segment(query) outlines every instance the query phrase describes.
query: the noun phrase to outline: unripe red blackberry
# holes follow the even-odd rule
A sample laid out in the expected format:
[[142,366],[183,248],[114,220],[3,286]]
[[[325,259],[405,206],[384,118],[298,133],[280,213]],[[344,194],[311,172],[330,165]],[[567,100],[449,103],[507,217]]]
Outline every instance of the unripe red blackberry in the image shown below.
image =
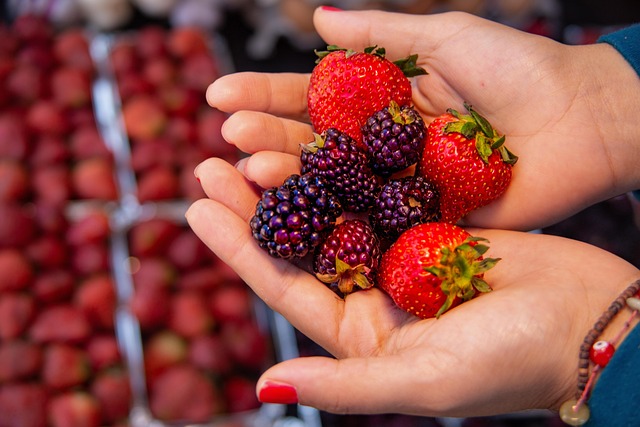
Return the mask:
[[337,225],[325,239],[322,245],[316,249],[314,260],[314,271],[319,279],[341,296],[345,296],[357,289],[367,289],[374,285],[374,280],[381,256],[380,242],[370,225],[366,222],[358,219],[349,219]]
[[302,147],[301,157],[302,167],[302,173],[312,173],[325,178],[333,191],[340,201],[344,210],[352,212],[365,212],[371,207],[381,183],[381,178],[374,174],[368,164],[368,159],[365,151],[350,136],[334,128],[329,128],[321,135],[316,135],[316,140]]
[[372,115],[362,127],[363,141],[367,147],[370,166],[375,173],[385,177],[402,170],[416,163],[419,159],[419,149],[426,134],[424,121],[417,111],[410,105],[400,106],[392,100],[390,105]]
[[394,240],[403,232],[417,224],[437,221],[440,215],[439,204],[439,195],[434,185],[421,176],[409,176],[405,178],[391,179],[383,186],[369,215],[372,226],[379,236],[387,239]]
[[262,248],[267,250],[274,257],[286,259],[297,257],[303,257],[321,243],[323,235],[329,232],[342,212],[341,206],[338,200],[327,187],[325,179],[311,174],[300,175],[294,174],[286,179],[281,186],[269,188],[263,192],[250,223],[253,236]]

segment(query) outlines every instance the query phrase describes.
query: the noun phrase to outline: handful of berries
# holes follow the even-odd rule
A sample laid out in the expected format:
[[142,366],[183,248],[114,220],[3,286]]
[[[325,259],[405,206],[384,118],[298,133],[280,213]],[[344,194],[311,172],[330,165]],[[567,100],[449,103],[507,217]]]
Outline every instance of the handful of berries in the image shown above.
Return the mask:
[[[455,305],[490,289],[481,276],[498,261],[481,257],[488,248],[455,224],[464,215],[493,201],[505,191],[511,179],[511,169],[517,158],[504,147],[504,139],[471,106],[464,104],[469,114],[464,115],[450,109],[427,126],[412,104],[411,77],[428,73],[417,65],[417,54],[391,63],[383,48],[371,47],[360,52],[329,46],[327,52],[317,52],[319,58],[311,76],[308,92],[308,109],[315,135],[314,140],[301,145],[301,172],[286,179],[282,185],[265,190],[250,223],[253,235],[259,245],[275,257],[287,259],[313,254],[313,268],[317,278],[343,297],[356,290],[376,285],[388,293],[398,306],[422,318],[438,316]],[[411,244],[411,252],[402,247]],[[406,259],[407,252],[416,259]]]

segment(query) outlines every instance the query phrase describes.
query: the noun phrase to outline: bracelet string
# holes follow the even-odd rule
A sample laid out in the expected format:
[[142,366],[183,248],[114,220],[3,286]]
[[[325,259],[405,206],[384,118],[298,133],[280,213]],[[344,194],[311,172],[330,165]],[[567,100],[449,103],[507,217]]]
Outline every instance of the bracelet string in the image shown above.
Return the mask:
[[[590,392],[598,375],[605,367],[615,352],[616,345],[622,340],[624,335],[631,327],[635,318],[639,316],[640,302],[638,295],[640,291],[640,280],[637,280],[626,288],[611,304],[607,310],[602,314],[585,337],[580,347],[579,355],[577,388],[575,398],[567,401],[560,407],[560,417],[567,425],[578,426],[585,424],[590,419],[590,413],[587,403]],[[597,341],[612,319],[626,306],[631,309],[631,315],[613,339],[609,341]]]

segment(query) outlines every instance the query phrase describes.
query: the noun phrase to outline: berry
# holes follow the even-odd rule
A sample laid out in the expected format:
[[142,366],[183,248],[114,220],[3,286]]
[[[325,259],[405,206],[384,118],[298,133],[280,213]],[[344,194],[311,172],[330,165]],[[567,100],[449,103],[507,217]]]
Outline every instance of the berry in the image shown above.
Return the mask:
[[334,128],[329,128],[321,135],[316,134],[316,139],[312,142],[302,146],[301,160],[302,164],[302,173],[311,173],[315,175],[324,177],[335,194],[339,199],[345,211],[354,212],[363,212],[369,209],[375,199],[377,191],[381,182],[381,178],[374,174],[368,165],[368,161],[366,153],[350,136]]
[[418,174],[423,176],[435,184],[440,193],[441,220],[454,223],[473,210],[488,204],[502,195],[509,185],[512,174],[512,167],[518,159],[504,145],[505,137],[498,134],[492,127],[487,120],[474,111],[469,104],[464,104],[470,115],[462,115],[452,109],[432,121],[428,127],[427,138],[417,170]]
[[337,225],[327,237],[321,246],[317,247],[314,262],[314,271],[319,279],[338,293],[346,296],[358,288],[367,289],[374,285],[374,279],[381,255],[380,242],[370,225],[366,222],[358,219],[349,219]]
[[414,164],[419,160],[419,151],[426,134],[426,127],[424,121],[417,111],[410,104],[400,107],[395,101],[391,101],[390,105],[370,116],[362,128],[363,141],[367,147],[370,160],[370,165],[375,173],[384,176],[388,176],[395,172],[401,171]]
[[400,60],[392,62],[385,58],[385,49],[374,46],[366,48],[362,53],[333,46],[329,46],[326,51],[316,52],[319,58],[311,74],[307,97],[309,115],[315,131],[320,134],[329,128],[334,127],[346,133],[359,143],[362,139],[360,129],[368,117],[389,104],[391,100],[403,105],[410,103],[412,98],[411,82],[407,77],[426,74],[425,70],[416,66],[417,55],[412,55]]
[[322,177],[309,174],[293,174],[288,177],[281,186],[269,188],[263,192],[250,223],[253,236],[261,247],[274,257],[288,259],[295,257],[302,257],[321,243],[323,235],[327,233],[335,223],[336,219],[342,214],[342,208],[337,198],[329,191],[326,180]]
[[396,305],[403,310],[422,318],[438,317],[450,309],[465,301],[472,299],[480,292],[487,292],[492,290],[482,277],[484,273],[495,265],[499,259],[488,258],[483,259],[482,255],[488,250],[487,246],[480,243],[486,239],[472,236],[462,228],[450,223],[432,222],[414,226],[402,234],[383,256],[379,267],[377,285],[391,297]]
[[439,195],[434,185],[421,176],[409,176],[396,179],[390,179],[382,188],[369,214],[370,220],[374,229],[380,236],[394,241],[400,234],[417,224],[439,220]]

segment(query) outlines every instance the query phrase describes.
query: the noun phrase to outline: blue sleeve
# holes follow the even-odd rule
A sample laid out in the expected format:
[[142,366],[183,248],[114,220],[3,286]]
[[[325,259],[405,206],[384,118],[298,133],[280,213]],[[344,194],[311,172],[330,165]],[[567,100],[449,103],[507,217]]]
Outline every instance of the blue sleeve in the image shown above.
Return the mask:
[[636,427],[640,425],[640,420],[638,410],[638,405],[640,401],[640,326],[636,326],[627,337],[619,346],[609,364],[603,369],[590,397],[587,403],[591,411],[591,417],[584,427]]
[[598,40],[598,42],[608,43],[621,53],[621,54],[635,70],[640,76],[640,23],[638,23],[602,36]]

